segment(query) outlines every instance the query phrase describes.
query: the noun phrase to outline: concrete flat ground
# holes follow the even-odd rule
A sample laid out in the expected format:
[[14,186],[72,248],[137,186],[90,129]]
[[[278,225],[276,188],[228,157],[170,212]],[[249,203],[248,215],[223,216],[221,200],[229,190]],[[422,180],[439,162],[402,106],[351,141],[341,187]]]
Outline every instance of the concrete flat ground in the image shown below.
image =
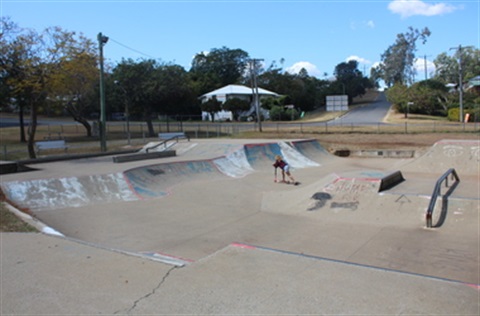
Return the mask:
[[[2,189],[21,206],[30,208],[38,219],[67,237],[48,236],[43,234],[1,234],[2,292],[1,311],[6,314],[47,313],[193,314],[416,314],[478,314],[480,310],[479,296],[480,270],[479,188],[478,157],[471,154],[477,143],[455,144],[471,153],[462,159],[459,154],[447,156],[438,154],[453,143],[439,144],[422,157],[410,159],[333,157],[311,142],[293,144],[294,152],[281,141],[261,140],[193,140],[176,145],[177,157],[117,164],[109,157],[38,164],[34,172],[2,176]],[[462,182],[448,199],[448,209],[442,226],[432,229],[425,228],[425,213],[435,182],[449,163],[458,170]],[[291,163],[298,186],[275,183],[270,157],[278,150]],[[378,180],[396,170],[404,171],[405,182],[378,194]],[[70,183],[78,181],[83,189],[94,176],[121,173],[121,177],[102,177],[102,182],[85,200],[78,197],[80,191]],[[126,190],[118,184],[124,177],[135,194],[120,194]],[[223,168],[235,169],[234,178],[219,171]],[[441,164],[441,168],[425,168],[431,158],[430,165]],[[107,195],[117,195],[107,202],[101,199]],[[66,201],[79,201],[75,207],[68,206]],[[42,183],[44,190],[31,190]],[[441,210],[435,209],[436,221]],[[227,162],[215,158],[226,156]]]

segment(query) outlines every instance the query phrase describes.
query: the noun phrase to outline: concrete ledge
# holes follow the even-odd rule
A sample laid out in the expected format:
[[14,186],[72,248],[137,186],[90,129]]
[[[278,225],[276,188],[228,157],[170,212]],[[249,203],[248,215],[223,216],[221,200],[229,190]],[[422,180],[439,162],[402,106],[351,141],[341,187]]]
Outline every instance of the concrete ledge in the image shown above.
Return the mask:
[[168,157],[176,156],[176,151],[174,150],[167,150],[169,151],[156,152],[142,153],[138,153],[129,155],[115,156],[113,157],[113,161],[116,163],[128,162],[141,160],[152,159]]
[[30,171],[34,169],[27,167],[22,164],[15,161],[0,161],[0,175],[4,174],[8,174],[12,173]]
[[413,158],[415,154],[415,150],[360,150],[358,151],[353,151],[351,152],[351,156],[357,157],[378,158],[382,157],[387,158]]
[[379,192],[381,192],[385,190],[387,190],[404,181],[405,180],[401,172],[402,171],[397,171],[381,179],[381,183],[380,185]]

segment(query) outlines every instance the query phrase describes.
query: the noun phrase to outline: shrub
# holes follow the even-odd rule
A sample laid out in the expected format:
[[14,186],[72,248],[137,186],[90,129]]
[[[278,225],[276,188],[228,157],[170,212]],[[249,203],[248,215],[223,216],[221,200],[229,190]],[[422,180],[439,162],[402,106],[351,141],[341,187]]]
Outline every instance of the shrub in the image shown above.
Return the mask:
[[450,108],[448,111],[448,120],[451,121],[459,121],[459,108]]

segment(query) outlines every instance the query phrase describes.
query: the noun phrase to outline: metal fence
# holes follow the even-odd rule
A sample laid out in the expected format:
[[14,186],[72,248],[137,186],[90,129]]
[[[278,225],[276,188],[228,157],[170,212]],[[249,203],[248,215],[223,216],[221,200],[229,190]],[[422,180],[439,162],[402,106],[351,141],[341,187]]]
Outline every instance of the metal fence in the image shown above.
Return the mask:
[[[259,132],[260,127],[266,138],[276,137],[285,138],[289,135],[294,135],[299,138],[304,137],[314,137],[321,134],[350,133],[393,134],[438,133],[480,133],[480,123],[476,122],[466,123],[443,122],[413,123],[407,121],[398,124],[376,123],[350,124],[342,124],[341,120],[326,122],[298,122],[290,123],[263,121],[260,126],[255,122],[157,122],[153,123],[154,139],[159,133],[172,132],[185,132],[192,138],[213,138],[237,136],[244,134],[248,138],[250,133]],[[87,143],[94,144],[99,139],[94,128],[94,137],[88,138],[85,128],[81,124],[71,123],[69,124],[46,124],[37,126],[36,140],[57,139],[67,139],[70,148],[81,147],[88,147]],[[107,143],[113,141],[123,144],[131,143],[140,144],[151,140],[146,122],[107,122],[106,129],[106,135]],[[26,144],[9,145],[1,144],[1,159],[8,160],[26,154]]]

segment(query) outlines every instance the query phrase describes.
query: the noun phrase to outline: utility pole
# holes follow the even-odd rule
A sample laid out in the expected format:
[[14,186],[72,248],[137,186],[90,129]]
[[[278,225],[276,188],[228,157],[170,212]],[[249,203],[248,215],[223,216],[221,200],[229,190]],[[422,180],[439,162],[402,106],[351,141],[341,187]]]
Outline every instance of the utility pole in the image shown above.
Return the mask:
[[260,114],[259,103],[259,97],[257,79],[257,72],[256,63],[259,61],[263,61],[263,59],[251,59],[250,62],[250,67],[252,78],[252,93],[254,101],[255,110],[256,110],[257,121],[259,129],[259,132],[262,132],[262,127]]
[[104,152],[107,150],[106,141],[106,121],[105,104],[104,71],[103,48],[104,44],[108,43],[108,37],[102,35],[101,31],[97,37],[99,45],[100,80],[100,108],[101,112],[100,117],[100,131],[101,151]]
[[459,83],[458,87],[459,91],[459,120],[462,124],[464,122],[463,109],[463,75],[462,54],[462,49],[465,48],[470,48],[474,46],[461,47],[463,46],[459,45],[457,49],[457,47],[450,48],[450,50],[456,49],[457,51],[459,67]]
[[425,80],[428,80],[427,67],[427,57],[428,56],[424,55],[424,66],[425,76]]

